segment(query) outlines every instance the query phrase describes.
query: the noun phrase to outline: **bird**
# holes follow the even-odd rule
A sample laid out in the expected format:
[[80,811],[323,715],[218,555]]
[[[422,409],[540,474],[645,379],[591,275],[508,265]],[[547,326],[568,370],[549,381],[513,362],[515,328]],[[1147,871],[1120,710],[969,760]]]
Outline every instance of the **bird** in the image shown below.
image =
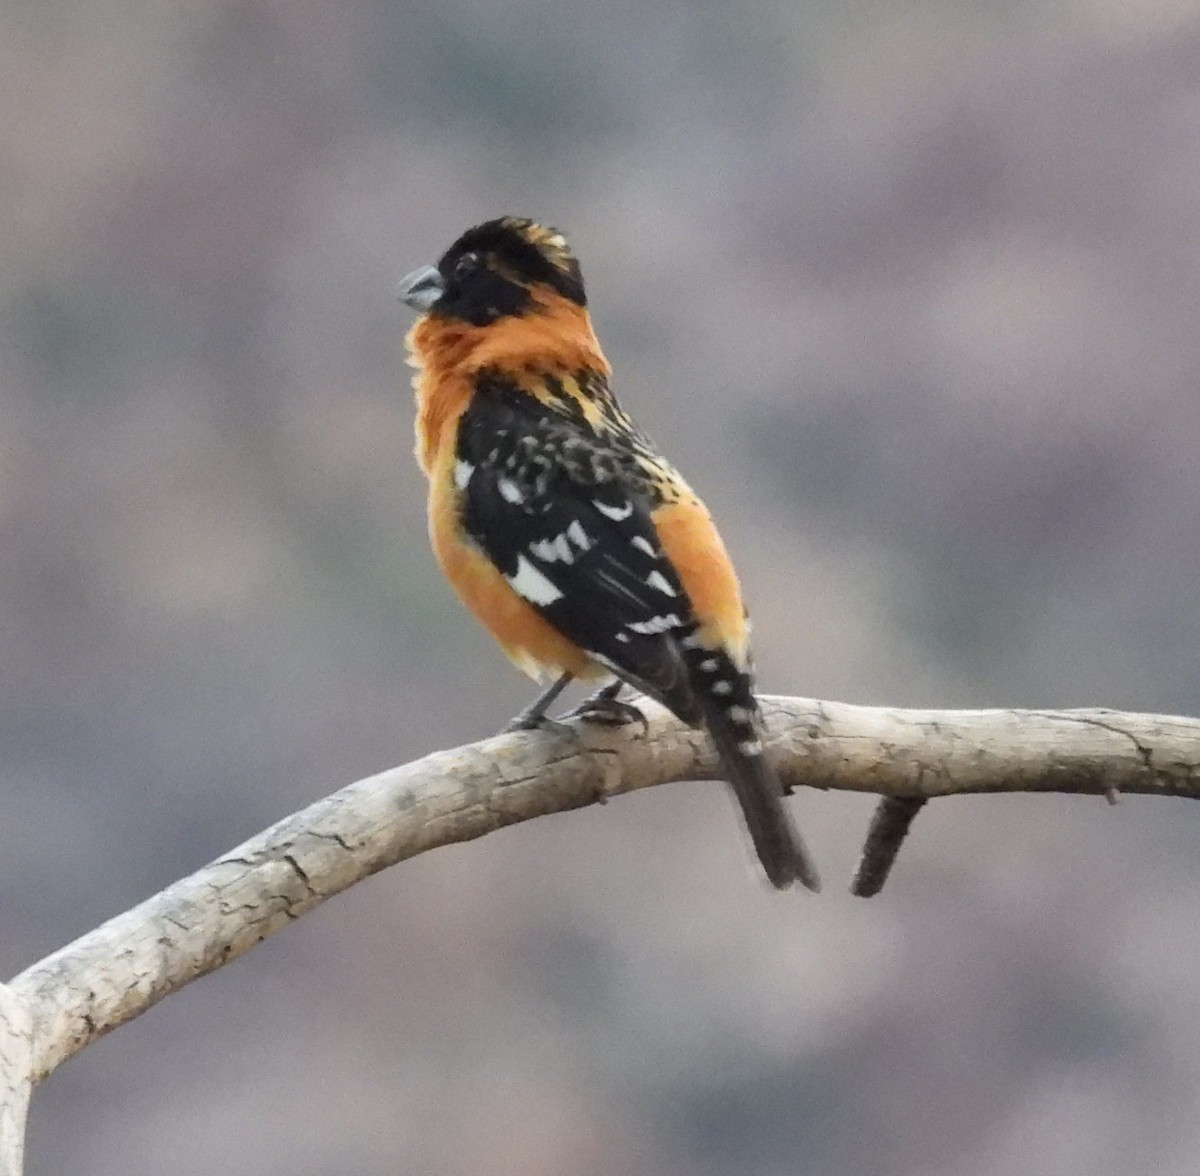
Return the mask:
[[610,722],[641,713],[617,696],[625,684],[662,704],[686,725],[707,731],[743,815],[754,849],[772,886],[820,888],[817,870],[784,801],[784,789],[764,754],[762,712],[754,693],[749,622],[735,569],[706,505],[615,399],[610,369],[593,329],[580,266],[562,233],[528,218],[507,215],[467,229],[438,259],[403,278],[399,298],[418,314],[406,338],[416,403],[416,458],[428,480],[428,528],[436,560],[458,596],[521,671],[552,684],[510,724],[510,729],[540,727],[552,702],[571,680],[612,679],[576,712]]

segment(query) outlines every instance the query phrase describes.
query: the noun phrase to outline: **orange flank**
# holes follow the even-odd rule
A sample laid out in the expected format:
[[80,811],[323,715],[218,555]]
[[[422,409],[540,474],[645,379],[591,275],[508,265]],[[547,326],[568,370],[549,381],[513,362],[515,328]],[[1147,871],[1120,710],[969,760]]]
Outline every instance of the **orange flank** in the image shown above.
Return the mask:
[[[476,376],[483,369],[502,366],[518,372],[542,363],[551,370],[591,369],[609,371],[584,309],[546,293],[536,313],[479,327],[461,321],[425,316],[413,327],[408,340],[412,354],[421,357],[416,380],[418,459],[430,482],[428,525],[435,557],[459,597],[519,668],[534,678],[565,673],[586,679],[608,676],[608,672],[544,620],[530,603],[517,594],[490,560],[461,528],[461,491],[453,483],[458,422],[473,396]],[[537,385],[532,379],[528,387],[532,395]]]
[[664,505],[653,512],[652,519],[665,555],[678,574],[700,624],[696,634],[700,644],[711,649],[723,648],[741,671],[748,669],[748,637],[746,617],[737,577],[723,542],[705,505],[693,495]]
[[534,680],[566,673],[582,679],[602,678],[610,674],[542,618],[531,604],[518,595],[487,556],[462,529],[460,521],[459,492],[453,481],[454,446],[443,446],[430,473],[428,524],[433,549],[439,564],[460,599],[491,634],[511,660]]

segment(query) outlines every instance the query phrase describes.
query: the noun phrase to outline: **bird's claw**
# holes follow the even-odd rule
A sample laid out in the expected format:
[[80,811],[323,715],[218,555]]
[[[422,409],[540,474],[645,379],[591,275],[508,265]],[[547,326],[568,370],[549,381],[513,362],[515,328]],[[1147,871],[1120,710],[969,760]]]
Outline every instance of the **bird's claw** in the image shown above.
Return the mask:
[[648,721],[644,713],[635,705],[612,696],[602,695],[587,699],[562,717],[614,727],[623,726],[633,722],[641,722],[644,732],[648,731]]
[[501,729],[501,734],[509,734],[532,731],[543,731],[550,734],[562,735],[571,734],[573,730],[568,725],[543,714],[539,715],[527,715],[523,713],[517,715]]

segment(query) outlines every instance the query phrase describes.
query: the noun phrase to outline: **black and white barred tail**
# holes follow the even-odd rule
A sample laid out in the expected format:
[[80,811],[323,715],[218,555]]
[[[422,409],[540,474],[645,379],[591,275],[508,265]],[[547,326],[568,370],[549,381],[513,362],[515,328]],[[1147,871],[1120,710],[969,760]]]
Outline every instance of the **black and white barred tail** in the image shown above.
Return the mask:
[[815,892],[820,890],[819,876],[814,863],[785,804],[783,787],[763,753],[761,714],[753,693],[750,675],[737,669],[727,655],[701,648],[692,648],[686,652],[695,696],[703,715],[703,724],[712,739],[726,776],[740,807],[754,847],[771,884],[782,889],[798,882]]

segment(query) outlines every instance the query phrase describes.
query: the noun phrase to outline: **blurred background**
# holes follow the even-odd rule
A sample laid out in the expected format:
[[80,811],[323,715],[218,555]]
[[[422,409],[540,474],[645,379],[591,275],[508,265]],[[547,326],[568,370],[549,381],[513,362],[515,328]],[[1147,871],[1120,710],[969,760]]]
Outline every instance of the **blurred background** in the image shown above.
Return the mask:
[[[1188,0],[1038,0],[557,4],[550,0],[22,1],[0,11],[0,965],[6,977],[306,803],[362,775],[494,732],[531,692],[452,599],[427,551],[396,281],[473,223],[508,211],[542,218],[570,234],[624,401],[708,498],[740,566],[754,616],[763,689],[870,703],[936,707],[1093,705],[1200,713],[1200,329],[1200,6]],[[767,893],[718,784],[668,787],[428,855],[364,884],[72,1060],[34,1098],[28,1173],[492,1176],[1025,1176],[1192,1175],[1200,1145],[1200,808],[1183,802],[1013,796],[941,802],[921,818],[884,896],[866,903],[844,892],[872,805],[867,798],[808,794],[795,801],[827,877],[822,898]]]

